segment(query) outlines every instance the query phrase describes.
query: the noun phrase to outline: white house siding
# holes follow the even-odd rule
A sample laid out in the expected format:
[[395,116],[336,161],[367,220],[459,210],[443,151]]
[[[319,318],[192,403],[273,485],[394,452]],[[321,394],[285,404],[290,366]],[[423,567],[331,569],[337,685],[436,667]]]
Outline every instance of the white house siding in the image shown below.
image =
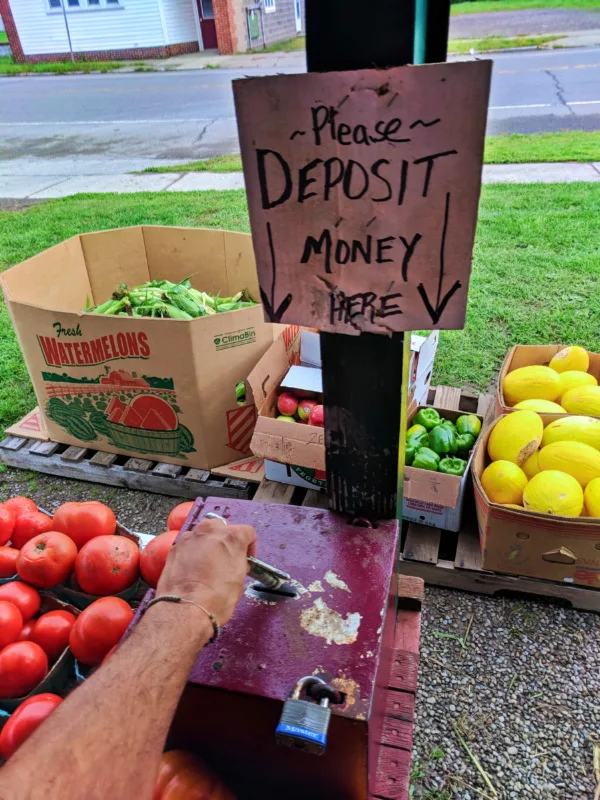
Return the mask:
[[163,8],[163,13],[166,31],[166,44],[168,45],[198,41],[198,34],[195,19],[193,6],[194,0],[162,0]]
[[[121,50],[146,47],[162,47],[165,43],[157,0],[123,0],[123,8],[74,11],[67,12],[69,26],[74,52]],[[62,12],[49,12],[46,0],[10,0],[10,4],[25,56],[68,52],[69,48]]]

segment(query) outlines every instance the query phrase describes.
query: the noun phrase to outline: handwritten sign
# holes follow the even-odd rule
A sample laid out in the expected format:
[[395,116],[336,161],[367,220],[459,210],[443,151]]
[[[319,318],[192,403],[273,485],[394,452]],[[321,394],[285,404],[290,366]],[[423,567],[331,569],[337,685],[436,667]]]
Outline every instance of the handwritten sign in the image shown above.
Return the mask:
[[441,328],[462,328],[464,323],[481,176],[491,62],[481,61],[413,67],[243,79],[234,82],[235,101],[261,295],[267,320],[350,334]]

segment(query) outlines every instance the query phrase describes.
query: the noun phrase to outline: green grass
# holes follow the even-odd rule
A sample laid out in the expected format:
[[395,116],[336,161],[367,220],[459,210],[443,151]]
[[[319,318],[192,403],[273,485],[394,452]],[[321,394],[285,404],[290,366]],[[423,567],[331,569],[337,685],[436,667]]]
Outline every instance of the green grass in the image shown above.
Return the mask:
[[548,162],[581,162],[600,161],[600,131],[566,131],[554,133],[522,134],[490,136],[486,138],[485,163],[494,164]]
[[33,64],[15,64],[12,56],[0,56],[0,75],[13,75],[35,73],[41,73],[64,74],[75,72],[90,72],[95,71],[108,72],[122,67],[126,65],[120,62],[104,61],[99,62],[87,61],[77,61],[74,63],[70,61],[64,61],[51,63]]
[[284,52],[300,51],[305,50],[305,36],[300,36],[284,41],[269,45],[265,48],[259,47],[254,49],[252,52],[257,53]]
[[149,167],[143,170],[144,173],[196,172],[207,172],[220,173],[242,171],[242,164],[240,154],[234,154],[232,155],[224,155],[202,160],[190,162],[184,164],[178,165],[158,167]]
[[454,3],[451,7],[451,13],[455,15],[496,11],[510,11],[543,8],[577,9],[590,11],[600,9],[600,0],[475,0],[471,2]]
[[0,31],[0,45],[4,45],[8,44],[8,37],[6,31]]
[[524,47],[539,47],[561,38],[560,36],[521,36],[515,37],[490,36],[478,39],[458,39],[450,40],[448,46],[448,51],[451,53],[468,54],[472,49],[476,52],[483,52]]
[[[433,378],[433,382],[482,390],[490,386],[508,349],[515,343],[576,343],[600,353],[600,227],[600,183],[547,185],[489,185],[483,187],[466,325],[463,331],[442,331]],[[46,202],[23,211],[0,213],[0,269],[6,268],[77,233],[138,224],[157,224],[223,228],[244,231],[250,230],[244,191],[178,193],[176,204],[169,194],[83,195]],[[12,326],[4,306],[0,306],[0,428],[13,423],[34,406],[35,402]]]

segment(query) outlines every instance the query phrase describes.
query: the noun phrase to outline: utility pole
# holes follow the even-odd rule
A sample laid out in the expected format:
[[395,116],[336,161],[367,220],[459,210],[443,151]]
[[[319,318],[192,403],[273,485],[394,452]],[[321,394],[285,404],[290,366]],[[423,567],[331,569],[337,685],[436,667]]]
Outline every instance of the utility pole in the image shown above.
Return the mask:
[[63,14],[65,25],[69,46],[71,58],[71,62],[75,63],[75,59],[72,44],[69,26],[67,16],[65,4],[65,0],[61,0],[61,6]]

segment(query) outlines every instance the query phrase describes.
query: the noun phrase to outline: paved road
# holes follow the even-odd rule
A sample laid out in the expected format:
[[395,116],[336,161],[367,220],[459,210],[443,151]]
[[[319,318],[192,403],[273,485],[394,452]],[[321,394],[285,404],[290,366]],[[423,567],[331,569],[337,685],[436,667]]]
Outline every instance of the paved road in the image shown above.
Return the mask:
[[533,9],[516,11],[490,12],[452,16],[450,23],[450,38],[480,38],[492,35],[514,36],[525,35],[542,35],[596,29],[600,28],[600,5],[596,12],[567,9]]
[[[0,79],[0,189],[2,175],[74,175],[123,173],[150,165],[173,164],[238,150],[237,134],[230,81],[243,76],[242,71],[216,70],[212,71],[113,74],[86,76],[49,76]],[[488,127],[490,133],[552,131],[563,129],[600,129],[600,48],[504,54],[494,57],[495,64]]]

